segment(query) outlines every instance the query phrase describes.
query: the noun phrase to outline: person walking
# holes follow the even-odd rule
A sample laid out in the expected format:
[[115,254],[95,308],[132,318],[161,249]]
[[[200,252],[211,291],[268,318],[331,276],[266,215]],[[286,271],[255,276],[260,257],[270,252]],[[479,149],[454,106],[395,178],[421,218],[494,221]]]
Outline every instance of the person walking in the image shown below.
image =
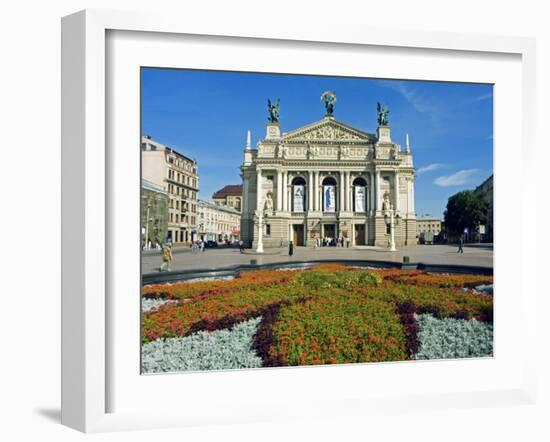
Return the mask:
[[244,243],[242,239],[240,239],[238,243],[239,245],[239,250],[241,254],[244,252]]
[[457,253],[464,253],[463,249],[463,245],[464,239],[463,235],[460,235],[458,243],[458,248]]
[[291,241],[289,241],[288,252],[289,256],[292,256],[293,254],[293,248],[294,250],[293,242]]
[[172,248],[170,243],[166,243],[163,248],[162,263],[160,267],[160,271],[170,271],[171,269],[171,264],[173,259]]
[[205,243],[202,239],[200,242],[200,250],[203,254],[205,251]]

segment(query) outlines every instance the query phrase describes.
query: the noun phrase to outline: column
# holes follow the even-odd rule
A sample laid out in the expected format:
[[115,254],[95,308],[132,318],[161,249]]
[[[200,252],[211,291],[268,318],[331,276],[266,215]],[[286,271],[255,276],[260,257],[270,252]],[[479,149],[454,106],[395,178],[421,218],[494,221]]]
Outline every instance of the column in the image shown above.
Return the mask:
[[314,176],[314,208],[315,212],[320,210],[319,205],[319,171],[315,171]]
[[282,209],[283,211],[287,211],[287,171],[283,171],[282,174]]
[[248,205],[249,207],[248,200],[248,179],[244,174],[243,176],[243,214],[248,214]]
[[262,173],[261,169],[257,169],[257,193],[256,210],[262,210],[261,204],[262,200],[262,184],[261,177]]
[[415,215],[415,203],[414,184],[414,179],[411,179],[410,183],[411,189],[411,197],[410,210],[411,214]]
[[407,214],[411,213],[411,191],[410,180],[407,176],[406,181],[407,197],[406,212]]
[[308,195],[308,211],[314,211],[313,200],[314,193],[313,186],[313,171],[309,170]]
[[377,211],[381,211],[380,187],[380,171],[376,170],[375,181],[375,187],[376,191],[375,202],[375,208],[373,208]]
[[318,191],[317,195],[318,199],[318,209],[319,211],[323,211],[323,187],[321,177],[321,172],[319,172],[318,183]]
[[350,212],[353,210],[353,204],[352,200],[353,196],[353,188],[351,184],[351,172],[348,171],[347,178],[346,183],[347,181],[347,189],[348,189],[346,193],[347,205],[346,209]]
[[279,169],[277,172],[277,197],[276,210],[281,212],[282,208],[282,187],[283,189],[282,182],[282,173]]
[[344,173],[342,170],[340,173],[340,194],[338,211],[344,211],[345,209],[345,191],[344,193],[345,181]]
[[400,177],[398,171],[396,171],[395,174],[394,178],[394,182],[395,202],[394,201],[395,206],[394,208],[396,212],[400,212],[400,188],[399,181]]

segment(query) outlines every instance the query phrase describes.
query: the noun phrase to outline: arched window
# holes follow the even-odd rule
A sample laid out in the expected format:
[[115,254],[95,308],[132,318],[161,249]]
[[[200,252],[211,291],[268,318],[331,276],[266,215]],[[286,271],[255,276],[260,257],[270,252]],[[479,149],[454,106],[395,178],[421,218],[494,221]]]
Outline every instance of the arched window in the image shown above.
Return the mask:
[[367,184],[364,178],[358,176],[353,182],[353,212],[365,212],[367,204]]
[[323,212],[327,212],[332,213],[336,212],[337,208],[337,184],[336,180],[332,177],[327,177],[322,181],[323,201]]
[[306,183],[303,177],[295,177],[292,181],[292,212],[306,212]]

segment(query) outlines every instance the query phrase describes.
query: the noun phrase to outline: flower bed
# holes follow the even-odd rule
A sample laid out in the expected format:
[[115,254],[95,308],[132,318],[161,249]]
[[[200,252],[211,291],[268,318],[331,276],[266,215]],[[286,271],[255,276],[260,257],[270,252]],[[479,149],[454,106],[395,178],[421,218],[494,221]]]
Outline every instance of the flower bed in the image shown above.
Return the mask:
[[241,368],[253,368],[260,367],[262,362],[252,349],[252,340],[261,321],[261,317],[237,324],[231,330],[218,330],[210,333],[202,331],[187,337],[179,338],[171,338],[152,342],[143,346],[142,353],[142,370],[146,373],[151,373],[194,370],[207,370]]
[[293,272],[289,271],[277,271],[268,270],[264,271],[251,271],[242,273],[239,277],[230,279],[223,278],[211,281],[187,282],[182,282],[170,284],[154,284],[143,287],[142,292],[142,297],[149,299],[174,299],[178,300],[187,299],[196,299],[213,295],[217,295],[248,288],[265,287],[286,282],[293,278]]
[[390,281],[406,284],[413,284],[417,286],[457,288],[472,288],[476,286],[493,283],[493,277],[485,275],[451,274],[441,274],[429,273],[418,270],[406,272],[391,270],[389,271],[384,271],[384,279]]
[[[142,343],[146,346],[173,339],[186,339],[203,332],[230,331],[242,323],[258,321],[250,347],[263,366],[284,366],[405,360],[438,354],[436,350],[427,350],[426,343],[441,340],[443,349],[446,339],[459,329],[472,334],[465,338],[468,342],[478,342],[472,337],[484,332],[480,327],[464,326],[462,322],[492,327],[493,297],[468,288],[492,282],[492,277],[473,275],[434,275],[416,271],[358,269],[339,265],[325,265],[298,271],[249,271],[230,281],[216,281],[148,286],[142,290],[145,299],[170,299],[176,301],[159,307],[143,314]],[[453,318],[452,326],[445,322],[442,328],[425,319],[426,315],[436,321]],[[481,342],[485,342],[482,353],[487,354],[487,340],[493,336],[485,333]],[[216,368],[235,368],[233,364],[219,363]],[[469,351],[448,354],[476,354]],[[189,347],[183,346],[180,351],[186,352]]]
[[493,326],[474,319],[470,320],[449,318],[438,319],[429,314],[422,314],[416,316],[419,327],[418,337],[419,343],[419,351],[415,355],[415,359],[439,359],[480,357],[491,356],[493,352]]

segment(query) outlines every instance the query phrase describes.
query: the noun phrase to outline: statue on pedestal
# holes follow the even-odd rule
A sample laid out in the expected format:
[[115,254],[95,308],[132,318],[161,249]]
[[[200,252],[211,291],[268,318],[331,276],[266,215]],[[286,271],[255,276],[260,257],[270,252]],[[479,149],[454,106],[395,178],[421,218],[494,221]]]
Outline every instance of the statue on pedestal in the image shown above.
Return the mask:
[[326,91],[321,95],[320,100],[324,102],[326,110],[326,116],[332,116],[334,111],[334,104],[336,103],[337,99],[335,93],[331,91]]
[[279,121],[280,99],[278,98],[276,103],[273,104],[270,99],[267,100],[268,106],[268,113],[269,111],[268,122],[271,123],[278,123]]
[[266,195],[266,196],[264,204],[264,211],[269,213],[272,212],[273,212],[273,202],[272,193],[270,192],[269,191]]
[[380,102],[377,102],[378,124],[382,126],[386,126],[389,124],[388,121],[389,108],[385,105],[381,105]]
[[384,216],[389,216],[391,211],[393,210],[393,206],[390,200],[390,196],[388,192],[386,192],[383,197],[382,209],[384,213]]

